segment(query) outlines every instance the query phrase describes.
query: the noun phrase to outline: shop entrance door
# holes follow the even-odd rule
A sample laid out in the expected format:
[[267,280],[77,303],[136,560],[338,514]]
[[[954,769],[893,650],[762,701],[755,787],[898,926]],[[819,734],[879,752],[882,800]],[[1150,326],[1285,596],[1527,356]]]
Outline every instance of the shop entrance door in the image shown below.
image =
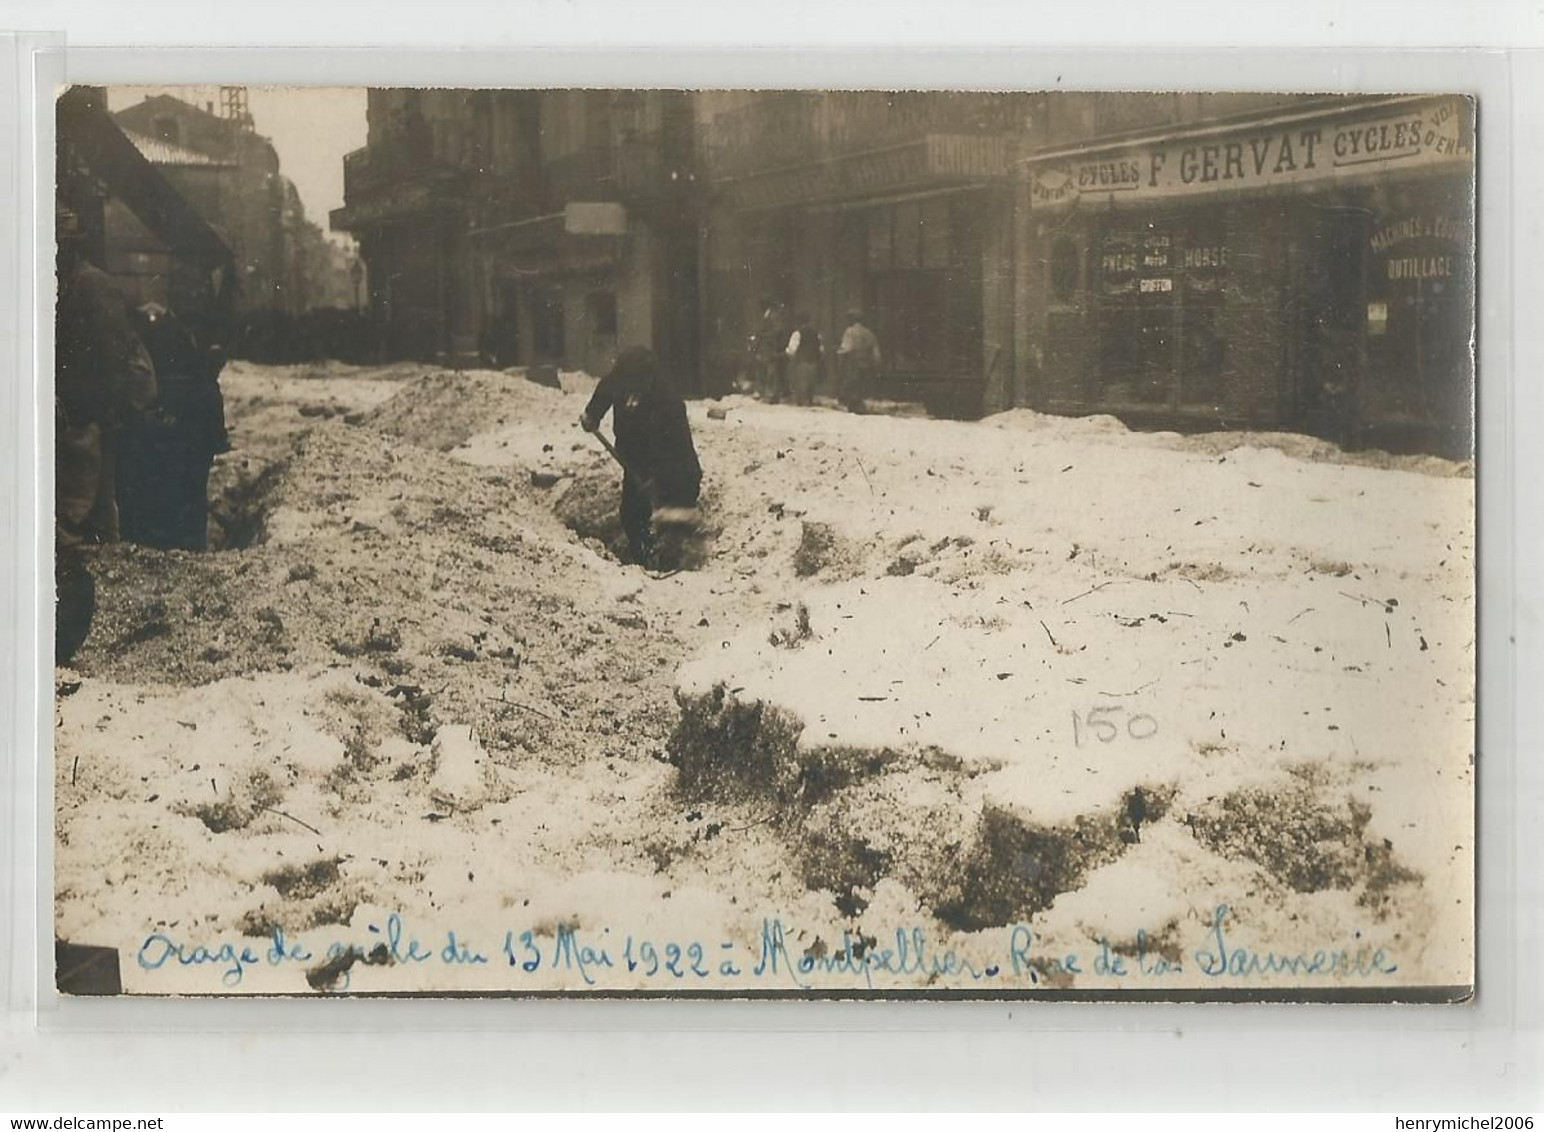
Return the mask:
[[1223,415],[1223,381],[1226,345],[1221,321],[1233,269],[1222,207],[1213,205],[1142,216],[1110,216],[1102,226],[1095,269],[1098,290],[1099,368],[1095,391],[1098,401],[1110,408],[1217,419]]
[[1377,442],[1397,443],[1402,431],[1438,439],[1438,447],[1466,456],[1472,417],[1473,241],[1466,182],[1449,181],[1387,193],[1388,204],[1374,218],[1367,236],[1368,283],[1365,313],[1368,359],[1361,418],[1365,428],[1384,434]]
[[981,240],[976,215],[965,199],[940,198],[872,209],[869,213],[867,239],[868,284],[866,305],[884,357],[884,383],[899,395],[940,395],[952,392],[967,401],[978,391],[983,373],[982,329],[983,317]]
[[1155,222],[1144,225],[1117,223],[1107,227],[1100,242],[1098,267],[1101,284],[1099,323],[1101,400],[1110,407],[1171,406],[1177,396],[1177,322],[1181,295],[1175,284],[1174,258],[1176,251],[1172,224]]
[[1299,267],[1296,288],[1296,325],[1292,326],[1297,416],[1305,430],[1343,444],[1354,438],[1362,385],[1362,332],[1366,286],[1362,249],[1368,225],[1367,209],[1345,201],[1328,199],[1307,204],[1300,219]]

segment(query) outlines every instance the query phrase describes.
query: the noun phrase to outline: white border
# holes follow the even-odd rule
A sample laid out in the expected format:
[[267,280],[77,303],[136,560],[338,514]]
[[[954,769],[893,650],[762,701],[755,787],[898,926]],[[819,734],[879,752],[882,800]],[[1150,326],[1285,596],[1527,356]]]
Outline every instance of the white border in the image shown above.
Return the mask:
[[[1480,340],[1481,669],[1480,998],[1474,1007],[1248,1007],[943,1004],[535,1002],[86,1002],[36,996],[36,943],[46,939],[51,852],[50,800],[25,758],[50,731],[50,709],[6,711],[35,701],[24,656],[47,660],[37,613],[22,599],[0,606],[0,725],[11,732],[12,808],[0,894],[11,912],[0,953],[7,1007],[0,1047],[0,1111],[271,1107],[440,1108],[633,1104],[922,1107],[1349,1108],[1504,1111],[1540,1107],[1540,868],[1540,834],[1544,667],[1538,603],[1517,596],[1544,591],[1544,468],[1538,454],[1544,401],[1536,376],[1543,371],[1538,193],[1543,181],[1544,82],[1528,53],[1151,49],[1152,44],[1315,42],[1338,15],[1350,41],[1440,43],[1444,38],[1503,44],[1518,30],[1497,17],[1511,5],[1298,3],[1269,9],[1241,36],[1218,18],[1222,5],[1191,4],[1195,19],[1085,22],[1081,40],[1144,37],[1149,49],[1114,53],[921,50],[931,34],[973,47],[1005,42],[1073,43],[1066,18],[1040,12],[1051,31],[1027,35],[1023,13],[994,2],[976,7],[977,25],[929,3],[761,6],[751,16],[651,4],[594,14],[593,5],[536,3],[518,9],[527,51],[487,50],[512,41],[515,16],[494,4],[427,4],[386,21],[375,6],[265,1],[227,10],[209,5],[83,4],[23,11],[38,28],[69,20],[72,43],[347,43],[481,42],[485,49],[438,52],[71,49],[62,59],[69,81],[402,83],[472,85],[868,86],[1464,90],[1480,94],[1481,273]],[[0,390],[1,500],[23,503],[14,523],[0,501],[0,528],[20,549],[0,570],[45,569],[37,506],[30,387],[8,380]],[[31,171],[48,178],[52,150],[11,182],[22,210],[0,209],[0,248],[17,247],[19,269],[0,278],[1,332],[47,314],[29,298],[49,281],[28,247],[46,230],[26,216]],[[0,140],[29,147],[28,61],[0,54]],[[805,45],[797,52],[692,50],[750,39]],[[30,362],[19,334],[6,363]],[[1112,6],[1083,3],[1082,13],[1097,18]],[[846,50],[809,48],[818,35]]]

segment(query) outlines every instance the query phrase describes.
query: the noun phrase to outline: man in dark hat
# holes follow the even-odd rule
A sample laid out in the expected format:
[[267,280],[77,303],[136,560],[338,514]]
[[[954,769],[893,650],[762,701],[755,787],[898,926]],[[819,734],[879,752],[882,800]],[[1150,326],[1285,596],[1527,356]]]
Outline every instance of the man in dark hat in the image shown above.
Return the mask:
[[620,518],[634,562],[651,565],[655,548],[653,524],[656,508],[695,508],[699,496],[702,474],[682,397],[661,371],[653,351],[636,345],[622,350],[610,372],[600,381],[579,422],[586,431],[597,432],[606,412],[612,412],[617,452],[624,467]]

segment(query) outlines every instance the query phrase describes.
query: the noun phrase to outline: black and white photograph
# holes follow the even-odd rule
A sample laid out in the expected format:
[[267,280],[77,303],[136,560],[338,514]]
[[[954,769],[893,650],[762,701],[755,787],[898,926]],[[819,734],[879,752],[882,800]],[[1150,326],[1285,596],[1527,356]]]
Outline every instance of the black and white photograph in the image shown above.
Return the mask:
[[56,98],[54,415],[53,928],[56,988],[64,995],[385,995],[1467,1001],[1476,983],[1476,100],[1467,94],[73,85]]

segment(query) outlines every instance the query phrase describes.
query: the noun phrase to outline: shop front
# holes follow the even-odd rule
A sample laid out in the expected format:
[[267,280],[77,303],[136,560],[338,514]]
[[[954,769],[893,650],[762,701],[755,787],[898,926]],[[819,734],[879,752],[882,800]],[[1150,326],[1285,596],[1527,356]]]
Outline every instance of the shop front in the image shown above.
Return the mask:
[[482,353],[496,365],[546,365],[605,373],[618,350],[617,286],[626,265],[627,216],[619,206],[609,206],[604,225],[591,224],[582,207],[577,221],[566,211],[472,231],[483,285],[484,327]]
[[1025,277],[1020,297],[1020,326],[1029,367],[1019,399],[1047,412],[1111,412],[1137,424],[1185,428],[1273,427],[1303,431],[1354,444],[1376,443],[1446,450],[1465,449],[1471,420],[1473,293],[1473,107],[1463,99],[1378,99],[1309,109],[1265,120],[1210,124],[1162,137],[1039,156],[1024,166],[1020,245]]
[[330,215],[333,229],[352,233],[359,241],[360,253],[369,271],[371,318],[378,328],[385,356],[462,364],[477,360],[478,306],[472,301],[466,228],[466,203],[457,178],[427,175],[414,180],[381,184]]
[[656,226],[615,202],[570,202],[561,212],[473,229],[470,237],[476,250],[483,319],[482,354],[496,365],[552,366],[604,375],[620,351],[633,345],[651,348],[683,391],[696,391],[697,277],[696,243],[688,239],[662,237]]
[[[834,157],[812,153],[804,163],[722,182],[710,217],[705,255],[707,333],[720,369],[745,371],[756,364],[748,349],[769,350],[762,338],[783,338],[802,314],[820,331],[829,360],[834,354],[851,311],[859,311],[878,338],[884,360],[868,397],[922,401],[950,415],[976,415],[989,403],[989,378],[1011,373],[1011,291],[1012,205],[1007,138],[921,134],[902,145]],[[834,387],[834,361],[828,367],[828,392]]]

